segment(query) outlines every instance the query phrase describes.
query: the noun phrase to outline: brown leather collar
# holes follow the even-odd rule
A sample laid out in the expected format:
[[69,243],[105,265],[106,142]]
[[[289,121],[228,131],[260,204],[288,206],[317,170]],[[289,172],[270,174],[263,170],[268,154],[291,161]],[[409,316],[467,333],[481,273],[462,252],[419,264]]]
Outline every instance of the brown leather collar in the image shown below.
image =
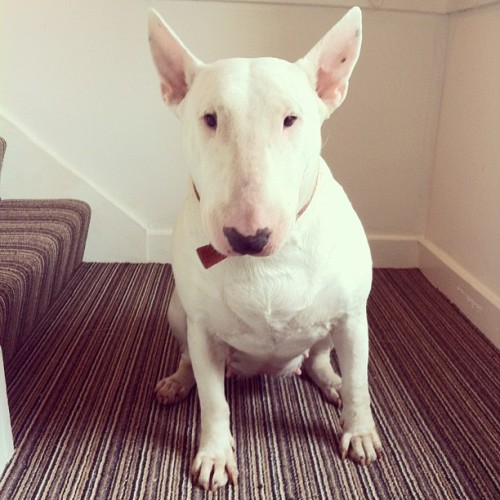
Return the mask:
[[[205,269],[207,269],[227,258],[227,256],[220,253],[210,244],[197,248],[197,253],[200,260]],[[306,211],[310,204],[313,198],[316,191],[318,180],[319,174],[318,174],[314,188],[310,197],[306,204],[301,208],[297,214],[296,219],[298,219]],[[200,196],[198,191],[193,181],[192,184],[196,197],[200,202]]]

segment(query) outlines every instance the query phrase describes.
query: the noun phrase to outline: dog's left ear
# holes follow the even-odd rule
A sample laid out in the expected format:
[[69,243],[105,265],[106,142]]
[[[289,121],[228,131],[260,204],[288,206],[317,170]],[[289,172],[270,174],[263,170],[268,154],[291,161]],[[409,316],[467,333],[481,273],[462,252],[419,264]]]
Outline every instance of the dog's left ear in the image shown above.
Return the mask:
[[349,79],[358,59],[360,51],[362,38],[362,17],[360,7],[354,7],[313,47],[305,57],[299,60],[298,64],[305,68],[315,86],[318,95],[326,105],[328,115],[341,105],[347,94]]
[[203,65],[184,45],[176,34],[165,22],[155,10],[151,9],[149,15],[149,39],[152,57],[160,76],[161,84],[161,90],[163,98],[167,104],[175,106],[183,100],[196,73],[197,69]]

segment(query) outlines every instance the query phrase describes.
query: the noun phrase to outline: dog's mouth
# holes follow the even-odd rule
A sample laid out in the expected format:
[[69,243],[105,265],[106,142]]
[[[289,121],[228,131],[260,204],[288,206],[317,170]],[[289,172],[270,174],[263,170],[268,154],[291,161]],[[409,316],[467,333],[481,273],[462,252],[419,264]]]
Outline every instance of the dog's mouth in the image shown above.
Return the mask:
[[253,236],[243,236],[234,228],[224,227],[223,231],[230,246],[226,254],[221,253],[210,244],[197,248],[197,254],[203,266],[207,269],[220,262],[230,256],[242,256],[246,255],[258,257],[264,257],[273,254],[272,246],[268,244],[272,232],[267,228],[258,230]]
[[266,228],[259,229],[252,235],[247,236],[243,235],[235,227],[224,227],[223,232],[231,248],[236,254],[245,255],[254,255],[265,254],[265,249],[269,242],[272,233],[270,229],[266,227]]

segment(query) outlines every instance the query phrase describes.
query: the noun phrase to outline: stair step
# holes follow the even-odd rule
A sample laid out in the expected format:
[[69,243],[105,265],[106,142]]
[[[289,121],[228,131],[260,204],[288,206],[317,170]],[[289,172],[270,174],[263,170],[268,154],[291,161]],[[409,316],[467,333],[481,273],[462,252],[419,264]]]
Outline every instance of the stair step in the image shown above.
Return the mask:
[[6,363],[30,335],[34,327],[64,287],[82,261],[90,219],[90,208],[86,203],[75,200],[0,200],[0,339]]

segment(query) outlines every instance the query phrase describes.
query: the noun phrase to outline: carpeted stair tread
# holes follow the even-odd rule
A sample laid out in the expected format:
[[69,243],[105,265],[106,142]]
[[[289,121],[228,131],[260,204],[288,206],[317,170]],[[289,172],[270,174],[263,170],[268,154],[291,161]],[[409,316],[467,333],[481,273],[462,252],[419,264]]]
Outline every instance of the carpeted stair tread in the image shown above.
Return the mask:
[[34,327],[61,291],[82,261],[90,218],[90,209],[86,203],[74,200],[0,200],[0,342],[6,363],[29,337]]

